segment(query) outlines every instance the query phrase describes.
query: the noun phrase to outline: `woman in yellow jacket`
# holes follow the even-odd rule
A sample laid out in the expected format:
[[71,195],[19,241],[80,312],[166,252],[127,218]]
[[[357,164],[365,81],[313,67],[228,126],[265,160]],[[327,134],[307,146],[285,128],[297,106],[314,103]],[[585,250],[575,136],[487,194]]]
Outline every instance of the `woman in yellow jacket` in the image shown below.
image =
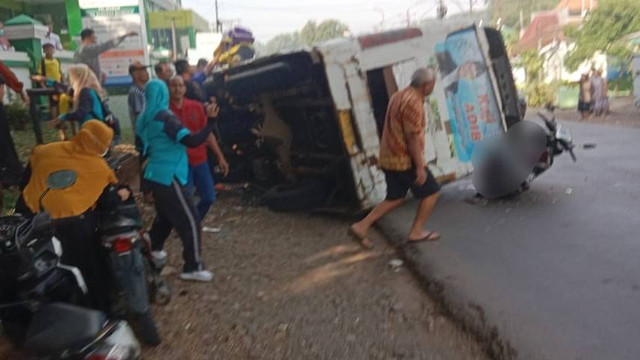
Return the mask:
[[[97,217],[94,210],[103,203],[113,203],[113,199],[108,199],[105,191],[118,182],[115,174],[103,157],[108,151],[113,138],[113,130],[102,121],[90,120],[84,124],[78,134],[69,141],[56,142],[39,146],[35,148],[23,180],[24,187],[21,198],[16,207],[17,211],[27,214],[45,210],[55,221],[55,235],[61,242],[63,248],[62,263],[80,268],[89,291],[90,306],[105,311],[109,310],[109,284],[110,277],[105,258],[99,254],[100,245],[96,235]],[[41,202],[40,198],[47,188],[47,180],[50,174],[62,170],[72,170],[78,175],[74,184],[67,188],[50,190]],[[123,188],[117,193],[123,201],[130,196],[129,189]]]

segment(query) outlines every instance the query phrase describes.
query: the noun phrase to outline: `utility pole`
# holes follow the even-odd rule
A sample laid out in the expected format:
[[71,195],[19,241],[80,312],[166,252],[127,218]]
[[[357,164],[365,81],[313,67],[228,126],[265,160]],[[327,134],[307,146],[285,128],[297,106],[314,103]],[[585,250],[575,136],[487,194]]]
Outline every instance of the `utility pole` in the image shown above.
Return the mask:
[[174,63],[177,59],[177,53],[176,24],[176,18],[174,17],[172,18],[171,19],[171,27],[172,47],[172,54],[171,58]]
[[220,21],[219,20],[218,0],[215,0],[215,8],[216,26],[216,32],[222,32],[221,25]]
[[475,0],[469,0],[469,12],[472,16],[473,12],[473,1]]
[[439,5],[437,11],[438,15],[436,16],[440,19],[442,19],[446,16],[447,10],[447,8],[444,3],[444,0],[440,0],[439,3]]

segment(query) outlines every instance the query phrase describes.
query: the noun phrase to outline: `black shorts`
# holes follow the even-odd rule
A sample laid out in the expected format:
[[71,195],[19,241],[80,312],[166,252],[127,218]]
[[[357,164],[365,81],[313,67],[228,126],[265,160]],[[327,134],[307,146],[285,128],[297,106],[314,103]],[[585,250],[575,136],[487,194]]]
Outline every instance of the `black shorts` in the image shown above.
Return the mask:
[[427,179],[422,186],[417,186],[415,183],[416,177],[415,170],[411,169],[406,171],[390,171],[384,170],[387,187],[387,193],[386,200],[396,200],[405,198],[409,189],[410,189],[416,199],[422,199],[439,192],[440,190],[440,186],[431,172],[427,168]]
[[588,112],[592,111],[592,104],[591,102],[587,102],[579,101],[578,106],[578,111],[581,112]]

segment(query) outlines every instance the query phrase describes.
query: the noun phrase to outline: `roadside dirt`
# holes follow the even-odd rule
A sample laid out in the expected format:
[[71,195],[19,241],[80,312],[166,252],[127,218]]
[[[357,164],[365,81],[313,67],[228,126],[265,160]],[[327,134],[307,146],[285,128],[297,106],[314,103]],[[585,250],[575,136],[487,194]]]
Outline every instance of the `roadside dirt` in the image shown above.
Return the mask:
[[[277,214],[260,207],[243,206],[239,196],[223,194],[205,221],[206,226],[222,228],[220,233],[204,233],[203,255],[208,266],[217,276],[211,284],[186,283],[176,278],[182,266],[180,241],[173,235],[167,244],[170,260],[166,271],[173,293],[171,304],[153,307],[164,342],[157,348],[144,348],[144,359],[164,360],[257,359],[402,359],[483,360],[487,358],[477,343],[445,317],[404,266],[393,268],[388,264],[397,255],[377,233],[372,237],[376,247],[373,251],[364,251],[346,236],[347,221],[305,214]],[[0,359],[16,359],[15,355],[0,341]],[[152,214],[148,207],[144,213]]]
[[640,109],[636,108],[634,104],[634,98],[630,96],[631,97],[612,98],[610,101],[610,114],[598,117],[593,115],[586,120],[582,120],[576,109],[565,109],[557,111],[557,118],[562,121],[563,120],[577,121],[591,123],[623,126],[640,127]]

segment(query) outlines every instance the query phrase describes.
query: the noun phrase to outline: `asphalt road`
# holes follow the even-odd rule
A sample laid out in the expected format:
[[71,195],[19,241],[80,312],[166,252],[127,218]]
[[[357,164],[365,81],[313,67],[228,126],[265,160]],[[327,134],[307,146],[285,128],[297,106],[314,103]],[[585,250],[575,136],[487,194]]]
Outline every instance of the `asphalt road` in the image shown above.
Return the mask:
[[[578,162],[573,164],[567,153],[559,157],[551,170],[535,180],[527,193],[513,199],[494,202],[471,201],[475,191],[470,189],[471,180],[464,180],[444,187],[442,195],[428,228],[442,231],[443,237],[438,243],[421,244],[406,249],[408,257],[413,260],[426,279],[434,280],[444,287],[443,293],[452,303],[465,304],[466,310],[475,309],[482,321],[497,328],[500,339],[506,341],[517,353],[517,359],[565,360],[582,359],[615,360],[640,359],[640,223],[640,129],[581,123],[564,122],[572,131],[577,145],[589,143],[598,145],[589,151],[581,148],[576,151]],[[413,201],[381,221],[381,228],[388,234],[400,234],[408,229],[416,205]]]

